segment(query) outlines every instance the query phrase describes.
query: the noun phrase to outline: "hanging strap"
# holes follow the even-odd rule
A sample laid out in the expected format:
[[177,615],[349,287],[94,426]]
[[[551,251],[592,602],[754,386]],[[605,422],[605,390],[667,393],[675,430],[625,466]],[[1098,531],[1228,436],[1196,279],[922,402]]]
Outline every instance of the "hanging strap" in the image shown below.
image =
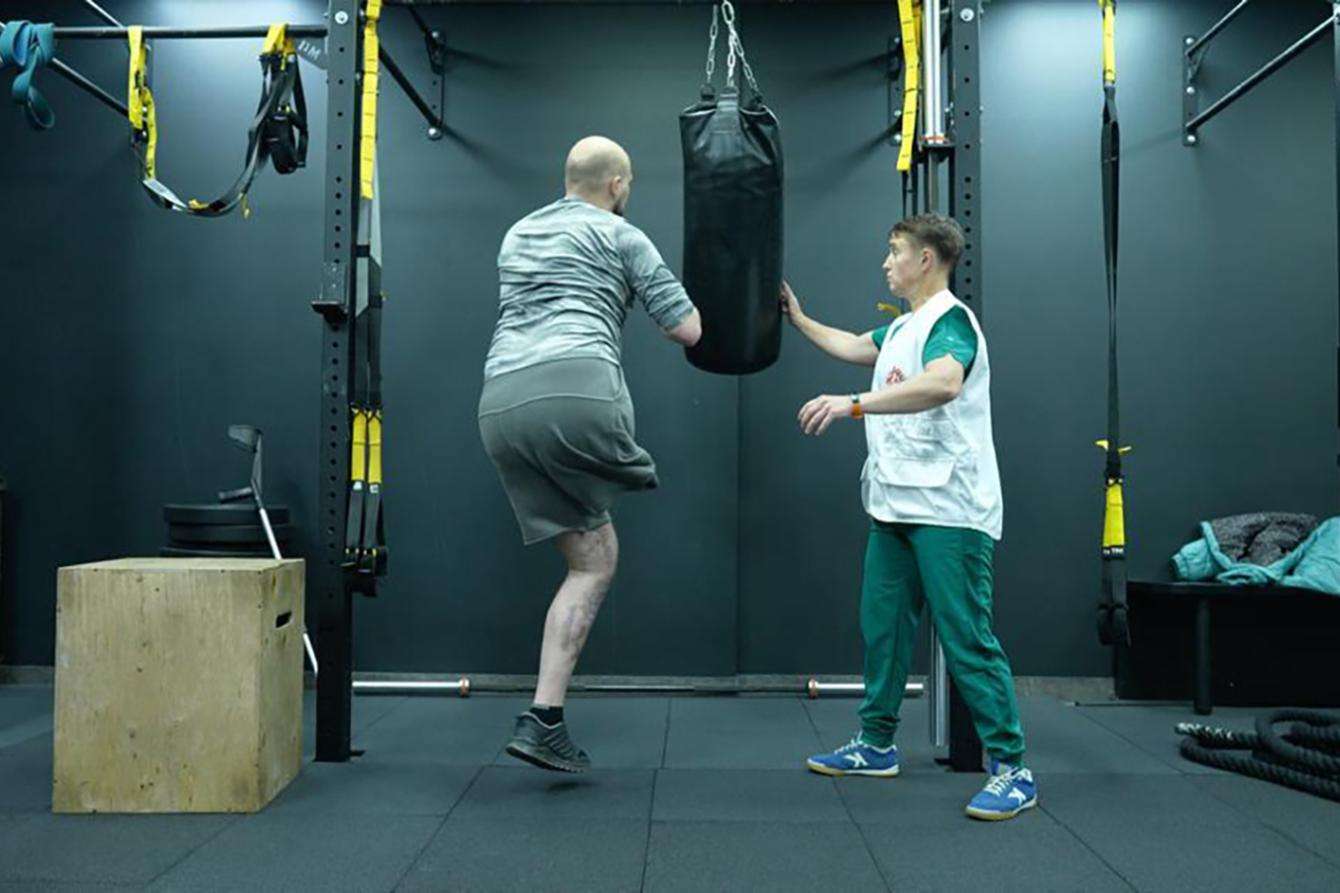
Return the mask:
[[916,138],[921,74],[920,47],[922,24],[922,0],[899,0],[898,4],[904,57],[904,101],[902,117],[902,137],[896,169],[905,174],[911,170]]
[[365,22],[363,47],[360,164],[360,195],[362,199],[372,199],[374,194],[374,172],[377,135],[377,107],[379,82],[379,45],[378,28],[382,4],[381,0],[368,0],[365,12]]
[[154,100],[147,76],[148,54],[139,25],[128,29],[130,56],[128,83],[128,115],[132,128],[132,143],[141,162],[141,185],[154,202],[165,209],[201,217],[221,217],[241,206],[245,217],[250,215],[246,197],[256,174],[269,160],[279,174],[287,174],[305,166],[308,143],[307,111],[295,44],[283,23],[270,26],[260,57],[263,78],[261,96],[248,135],[247,150],[243,169],[229,190],[211,201],[184,200],[157,178],[156,157],[158,133]]
[[365,364],[367,388],[364,404],[368,417],[368,437],[367,502],[364,514],[360,569],[362,573],[380,576],[386,574],[388,556],[382,508],[383,492],[382,434],[383,430],[382,376],[381,367],[382,314],[384,299],[381,282],[380,195],[376,195],[371,201],[364,201],[369,217],[366,267],[363,271],[367,300],[362,326],[366,334]]
[[1130,448],[1121,446],[1120,433],[1117,322],[1117,287],[1119,208],[1119,169],[1120,135],[1116,102],[1115,19],[1116,0],[1097,0],[1102,13],[1103,85],[1104,95],[1100,160],[1102,177],[1106,280],[1109,324],[1108,343],[1108,388],[1107,437],[1096,444],[1105,451],[1105,503],[1102,543],[1102,590],[1098,611],[1099,639],[1105,645],[1130,644],[1126,587],[1124,510],[1122,457]]
[[11,66],[19,70],[11,89],[13,102],[23,108],[30,126],[39,130],[50,129],[54,124],[54,114],[45,98],[33,83],[36,70],[50,63],[55,53],[54,25],[48,24],[36,24],[26,21],[12,21],[5,24],[0,32],[0,67]]
[[132,26],[127,29],[129,53],[127,96],[128,119],[132,128],[132,145],[140,159],[143,179],[147,181],[156,179],[156,160],[157,136],[156,113],[153,96],[148,84],[147,71],[147,48],[144,42],[142,26]]
[[381,290],[380,201],[377,179],[377,146],[379,59],[378,26],[382,9],[382,0],[368,0],[364,14],[359,159],[359,205],[356,243],[355,304],[353,323],[355,350],[354,389],[351,412],[355,432],[345,546],[345,568],[358,572],[354,589],[367,596],[376,596],[375,578],[386,573],[388,551],[386,547],[382,511],[382,418],[380,352],[382,295]]
[[345,546],[345,567],[357,572],[354,589],[367,596],[376,596],[375,578],[386,574],[389,552],[386,543],[382,506],[383,494],[382,442],[383,422],[381,375],[381,319],[384,297],[381,288],[380,198],[375,153],[373,163],[373,198],[360,200],[356,245],[354,340],[354,388],[351,410],[354,432]]
[[305,166],[309,139],[306,102],[294,40],[288,36],[285,24],[271,25],[261,56],[262,65],[266,72],[267,84],[276,80],[275,67],[281,75],[292,68],[292,85],[289,97],[280,95],[275,109],[261,124],[261,165],[267,155],[277,174],[286,175]]

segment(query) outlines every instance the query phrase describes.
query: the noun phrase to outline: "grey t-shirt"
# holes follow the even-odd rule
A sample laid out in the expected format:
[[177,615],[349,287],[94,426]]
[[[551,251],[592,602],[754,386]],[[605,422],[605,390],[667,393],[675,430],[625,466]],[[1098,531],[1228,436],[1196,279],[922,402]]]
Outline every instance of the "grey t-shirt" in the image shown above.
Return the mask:
[[666,330],[681,323],[695,307],[646,234],[622,217],[575,198],[564,198],[536,211],[514,224],[504,237],[498,257],[500,288],[500,313],[484,370],[485,380],[538,363],[561,358],[594,357],[620,363],[622,328],[634,300],[643,306],[656,324]]

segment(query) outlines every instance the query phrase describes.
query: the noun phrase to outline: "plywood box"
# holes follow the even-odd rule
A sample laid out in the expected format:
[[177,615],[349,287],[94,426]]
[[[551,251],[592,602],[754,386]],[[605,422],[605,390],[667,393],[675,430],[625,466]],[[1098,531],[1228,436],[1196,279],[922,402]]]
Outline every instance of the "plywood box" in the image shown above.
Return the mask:
[[53,792],[54,812],[258,812],[298,774],[301,765],[304,602],[304,565],[301,560],[132,558],[60,568],[58,575]]

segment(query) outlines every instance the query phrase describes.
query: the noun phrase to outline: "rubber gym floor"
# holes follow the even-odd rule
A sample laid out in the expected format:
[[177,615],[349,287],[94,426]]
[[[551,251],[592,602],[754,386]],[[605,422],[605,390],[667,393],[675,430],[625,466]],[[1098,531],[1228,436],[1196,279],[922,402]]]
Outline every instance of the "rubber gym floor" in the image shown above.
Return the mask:
[[[1340,890],[1340,804],[1182,761],[1172,725],[1193,716],[1182,704],[1075,706],[1048,696],[1024,697],[1021,706],[1040,794],[1038,808],[1006,823],[978,823],[961,811],[985,776],[944,772],[932,759],[924,698],[907,701],[901,743],[904,770],[898,779],[830,779],[803,770],[805,755],[847,741],[854,727],[855,700],[772,697],[589,697],[572,699],[567,712],[575,740],[590,752],[597,768],[585,776],[562,776],[521,765],[501,752],[522,698],[480,695],[465,699],[359,697],[354,700],[355,745],[367,753],[348,764],[311,763],[315,694],[306,693],[306,761],[299,778],[257,815],[51,815],[52,689],[47,685],[0,685],[0,888],[21,890],[140,889],[169,890],[807,890]],[[1255,711],[1220,707],[1212,722],[1248,728]]]

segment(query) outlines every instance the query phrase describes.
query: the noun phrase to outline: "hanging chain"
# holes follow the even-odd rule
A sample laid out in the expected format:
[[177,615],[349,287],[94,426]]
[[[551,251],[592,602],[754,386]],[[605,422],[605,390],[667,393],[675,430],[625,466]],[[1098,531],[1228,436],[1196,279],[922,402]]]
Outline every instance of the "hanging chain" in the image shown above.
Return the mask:
[[735,39],[736,51],[739,57],[741,66],[745,76],[752,89],[757,93],[758,92],[758,86],[751,68],[745,56],[744,48],[737,35]]
[[[736,17],[733,5],[729,0],[721,0],[721,15],[727,25],[728,33],[727,86],[733,86],[735,82],[735,70],[737,57],[747,80],[754,91],[758,93],[758,88],[751,68],[746,58],[744,48],[735,26]],[[714,10],[714,28],[715,26],[715,8]]]
[[722,17],[725,21],[728,31],[728,47],[726,83],[728,87],[735,85],[736,51],[737,39],[735,25],[735,14],[733,6],[728,0],[723,0],[721,5]]
[[716,46],[719,29],[719,8],[713,5],[713,15],[709,33],[709,50],[706,67],[706,84],[711,84],[714,75],[715,67],[715,58]]

